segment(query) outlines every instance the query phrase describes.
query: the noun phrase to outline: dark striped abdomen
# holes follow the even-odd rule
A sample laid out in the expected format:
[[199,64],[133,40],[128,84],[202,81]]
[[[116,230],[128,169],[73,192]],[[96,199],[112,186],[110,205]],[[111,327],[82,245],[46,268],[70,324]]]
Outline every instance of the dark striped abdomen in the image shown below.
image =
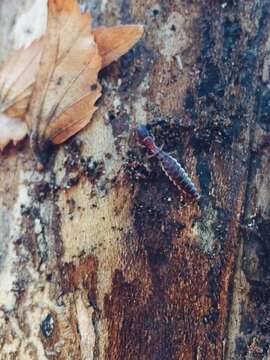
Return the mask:
[[185,191],[189,194],[196,199],[197,199],[201,198],[193,183],[186,172],[182,167],[179,162],[167,153],[163,151],[160,151],[157,155],[158,158],[161,164],[162,169],[165,173],[170,179],[180,190],[184,190]]

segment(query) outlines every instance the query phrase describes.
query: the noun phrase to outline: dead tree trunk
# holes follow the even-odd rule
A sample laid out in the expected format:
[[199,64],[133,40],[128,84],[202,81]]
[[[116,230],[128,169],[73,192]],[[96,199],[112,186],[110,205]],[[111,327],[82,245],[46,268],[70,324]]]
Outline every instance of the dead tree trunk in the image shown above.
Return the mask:
[[[269,244],[270,229],[269,162],[270,131],[269,49],[270,0],[193,1],[113,0],[109,1],[82,1],[93,13],[95,24],[140,23],[145,25],[144,39],[128,54],[102,72],[103,96],[93,122],[87,129],[56,150],[44,174],[35,172],[35,163],[27,142],[15,150],[10,147],[1,157],[0,184],[0,343],[1,359],[268,359],[270,355]],[[203,196],[198,204],[179,192],[163,173],[155,159],[149,159],[130,133],[135,122],[148,123],[159,145],[163,144],[185,166]],[[3,0],[0,5],[1,41],[1,59],[3,63],[20,35],[32,38],[36,21],[23,23],[21,19],[29,11],[40,15],[43,2]]]

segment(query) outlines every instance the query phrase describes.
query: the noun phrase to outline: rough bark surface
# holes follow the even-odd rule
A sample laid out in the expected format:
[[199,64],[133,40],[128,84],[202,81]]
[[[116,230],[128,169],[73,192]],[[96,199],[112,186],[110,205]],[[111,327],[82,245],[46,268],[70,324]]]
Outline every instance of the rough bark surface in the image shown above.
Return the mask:
[[[270,359],[269,240],[270,235],[269,154],[270,139],[269,38],[270,0],[211,1],[98,0],[82,2],[82,8],[92,10],[95,24],[140,23],[145,25],[145,37],[127,55],[100,73],[103,95],[93,121],[84,131],[53,152],[45,173],[35,172],[35,160],[26,141],[15,149],[10,146],[0,158],[0,359]],[[155,159],[148,159],[145,150],[140,148],[131,134],[135,121],[148,124],[158,143],[174,155],[185,167],[203,195],[198,204],[179,192],[163,173]],[[21,1],[5,0],[0,3],[1,42],[0,59],[3,63],[14,46],[20,44],[20,35],[30,41],[36,34],[35,23],[23,23],[23,16],[31,10],[41,20],[44,1]]]

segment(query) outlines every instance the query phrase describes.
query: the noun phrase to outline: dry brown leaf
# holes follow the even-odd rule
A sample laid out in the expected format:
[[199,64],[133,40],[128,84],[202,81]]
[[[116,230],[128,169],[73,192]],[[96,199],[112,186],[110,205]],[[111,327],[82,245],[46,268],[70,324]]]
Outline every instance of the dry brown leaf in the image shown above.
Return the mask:
[[[0,111],[11,117],[19,117],[23,118],[32,92],[44,44],[44,37],[33,42],[29,47],[16,50],[0,72]],[[102,58],[102,68],[116,60],[130,49],[140,38],[143,32],[143,26],[139,25],[122,25],[113,27],[100,27],[93,30],[93,34],[98,47],[99,53]]]
[[31,130],[31,145],[41,161],[43,151],[49,143],[58,144],[63,142],[87,125],[96,109],[95,103],[101,94],[101,88],[97,80],[99,70],[117,59],[131,48],[140,38],[143,32],[143,27],[139,25],[126,25],[109,28],[102,27],[89,31],[90,23],[90,15],[82,15],[76,0],[48,0],[48,20],[46,36],[33,42],[29,47],[16,50],[0,72],[0,131],[3,130],[0,139],[0,150],[4,148],[8,142],[13,141],[15,143],[23,138],[27,132],[26,124],[18,121],[17,117],[24,118],[31,97],[29,112],[26,117],[27,124]]
[[143,33],[143,25],[119,25],[121,26],[109,27],[100,27],[93,30],[94,37],[98,46],[99,52],[102,58],[102,68],[108,65],[112,62],[116,60],[130,49],[141,37]]
[[9,116],[16,117],[20,117],[24,116],[32,90],[32,86],[35,80],[38,67],[43,47],[43,38],[35,41],[29,47],[16,50],[1,70],[0,73],[0,112],[4,113]]
[[[0,111],[9,116],[24,116],[27,107],[26,121],[31,133],[31,146],[41,162],[44,152],[49,144],[60,144],[79,131],[89,123],[96,108],[95,103],[101,94],[101,88],[96,77],[100,69],[118,58],[130,49],[141,36],[143,31],[142,26],[131,25],[108,28],[98,28],[91,31],[90,22],[90,15],[82,15],[76,0],[48,0],[48,15],[47,32],[44,38],[36,41],[29,47],[15,52],[0,74]],[[27,109],[30,97],[30,104]]]
[[101,67],[101,59],[93,35],[89,35],[90,15],[80,13],[79,6],[75,0],[48,0],[48,22],[43,54],[41,60],[27,118],[27,122],[32,132],[32,146],[41,161],[42,154],[48,143],[60,144],[76,133],[88,124],[96,108],[94,104],[101,94],[101,88],[96,78]]
[[[0,111],[5,113],[9,116],[14,117],[24,117],[25,113],[32,91],[32,87],[35,81],[37,71],[44,44],[44,37],[33,42],[29,47],[16,50],[0,72]],[[99,53],[102,58],[102,68],[108,65],[113,61],[117,60],[120,56],[127,52],[140,38],[143,32],[143,26],[139,25],[122,25],[124,26],[106,27],[102,27],[93,29],[93,34],[99,50]]]
[[9,142],[13,142],[14,146],[15,145],[24,138],[27,134],[27,127],[25,123],[19,119],[15,118],[11,118],[3,114],[0,114],[0,151],[4,151],[3,150]]

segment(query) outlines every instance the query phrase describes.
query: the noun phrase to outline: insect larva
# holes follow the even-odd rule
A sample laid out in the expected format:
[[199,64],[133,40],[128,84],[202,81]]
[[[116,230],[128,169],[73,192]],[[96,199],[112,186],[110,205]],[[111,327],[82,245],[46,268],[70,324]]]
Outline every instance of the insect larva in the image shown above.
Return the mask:
[[188,193],[193,197],[197,199],[199,199],[200,196],[195,187],[195,186],[184,169],[182,167],[178,161],[172,157],[172,156],[167,153],[163,151],[162,151],[157,154],[158,159],[160,160],[161,166],[166,175],[167,175],[170,179],[180,190],[184,190]]
[[182,167],[178,161],[170,155],[161,149],[156,145],[153,137],[149,133],[145,126],[139,125],[137,128],[138,141],[154,154],[159,159],[162,169],[172,182],[176,185],[178,189],[186,191],[189,194],[194,198],[198,200],[200,196],[195,186],[184,169]]

